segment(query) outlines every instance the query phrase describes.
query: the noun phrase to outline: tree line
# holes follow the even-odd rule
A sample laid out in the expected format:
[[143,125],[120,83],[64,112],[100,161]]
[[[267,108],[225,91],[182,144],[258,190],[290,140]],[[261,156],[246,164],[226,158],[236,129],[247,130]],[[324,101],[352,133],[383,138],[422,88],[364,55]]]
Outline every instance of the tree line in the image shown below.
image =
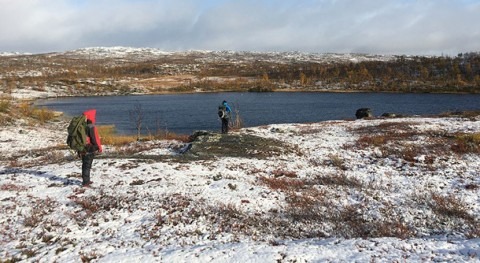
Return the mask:
[[463,92],[476,93],[480,92],[480,53],[466,53],[453,57],[443,56],[439,57],[405,56],[398,56],[392,61],[367,61],[356,63],[330,63],[296,62],[286,64],[256,61],[248,65],[220,64],[212,64],[202,70],[202,75],[212,75],[219,76],[238,75],[242,77],[255,77],[259,80],[257,86],[271,90],[279,89],[280,85],[305,89],[332,89],[370,91],[415,92]]

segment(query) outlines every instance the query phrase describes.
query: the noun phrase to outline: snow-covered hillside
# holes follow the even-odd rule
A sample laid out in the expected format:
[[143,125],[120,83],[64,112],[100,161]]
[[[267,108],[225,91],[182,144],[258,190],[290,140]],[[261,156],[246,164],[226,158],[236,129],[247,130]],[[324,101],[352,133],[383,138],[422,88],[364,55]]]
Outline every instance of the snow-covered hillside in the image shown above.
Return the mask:
[[320,63],[331,62],[348,62],[377,61],[388,61],[393,59],[397,56],[389,55],[382,55],[351,53],[342,54],[332,53],[320,53],[290,52],[262,52],[240,51],[215,51],[201,50],[179,51],[165,51],[153,48],[112,47],[90,47],[59,53],[54,53],[51,55],[64,55],[68,57],[78,57],[95,59],[102,58],[126,58],[138,60],[151,60],[169,56],[173,57],[178,56],[189,56],[196,57],[202,61],[225,61],[241,63],[247,61],[265,61],[270,62],[285,63],[294,61],[299,62],[316,62]]
[[458,117],[441,118],[404,118],[273,125],[243,129],[226,136],[211,134],[200,136],[190,145],[177,141],[155,141],[135,143],[121,148],[106,146],[104,153],[95,160],[92,172],[93,188],[81,188],[80,163],[64,146],[66,123],[59,122],[40,126],[29,126],[25,123],[0,128],[0,211],[0,257],[1,261],[54,262],[227,262],[410,262],[414,261],[459,262],[480,262],[479,218],[480,208],[480,158],[477,139],[472,140],[471,149],[459,149],[461,142],[480,133],[480,117]]

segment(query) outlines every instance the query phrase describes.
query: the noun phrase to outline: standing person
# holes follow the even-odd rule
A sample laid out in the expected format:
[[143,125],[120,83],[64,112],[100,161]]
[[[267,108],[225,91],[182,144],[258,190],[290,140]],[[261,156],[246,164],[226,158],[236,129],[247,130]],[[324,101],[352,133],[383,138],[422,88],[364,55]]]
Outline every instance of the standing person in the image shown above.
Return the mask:
[[87,123],[86,130],[87,143],[86,148],[86,152],[79,153],[82,157],[82,186],[87,187],[94,183],[90,179],[90,172],[92,165],[95,153],[102,153],[102,147],[100,139],[97,128],[95,127],[96,117],[96,109],[90,109],[82,113],[86,118]]
[[228,133],[229,123],[229,121],[231,113],[231,109],[225,99],[219,107],[219,109],[218,114],[222,122],[222,126],[221,130],[224,134]]

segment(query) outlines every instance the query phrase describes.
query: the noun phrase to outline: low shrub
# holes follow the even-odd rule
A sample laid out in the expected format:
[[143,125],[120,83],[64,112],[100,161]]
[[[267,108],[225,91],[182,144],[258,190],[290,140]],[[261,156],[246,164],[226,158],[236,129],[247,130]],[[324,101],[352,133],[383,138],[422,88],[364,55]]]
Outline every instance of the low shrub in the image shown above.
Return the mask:
[[455,136],[455,142],[452,146],[452,151],[453,151],[458,154],[476,153],[476,154],[480,153],[480,133],[475,133],[471,134],[462,134]]
[[468,228],[466,233],[466,237],[469,238],[480,238],[480,223],[478,220],[474,220],[467,223]]
[[8,124],[13,122],[15,120],[12,117],[5,114],[0,114],[0,125],[4,126],[8,125]]
[[357,141],[357,145],[361,146],[360,147],[360,148],[373,147],[379,147],[383,146],[386,142],[387,140],[385,136],[381,135],[373,135],[371,136],[364,136],[360,137]]
[[284,191],[301,188],[305,184],[303,180],[298,179],[294,179],[286,177],[278,177],[272,178],[263,176],[259,178],[262,183],[266,185],[270,188],[274,190],[279,190]]
[[338,155],[330,154],[329,156],[330,160],[330,164],[342,170],[347,170],[344,159],[343,159]]
[[53,200],[49,198],[45,198],[47,199],[41,199],[35,200],[35,201],[29,214],[25,215],[24,220],[24,225],[28,227],[37,227],[43,220],[44,216],[45,216],[52,213],[55,207],[57,207],[57,203]]
[[48,122],[49,121],[55,118],[55,116],[54,111],[43,108],[39,109],[33,109],[31,112],[31,117],[32,117],[38,120],[42,123]]
[[354,188],[362,188],[363,185],[361,181],[356,178],[351,176],[347,176],[344,172],[341,172],[337,174],[317,175],[307,181],[306,184],[311,185],[323,185],[327,186],[331,185],[336,186],[344,186]]
[[33,109],[30,103],[24,102],[22,102],[17,106],[19,111],[22,116],[30,117],[32,115]]
[[459,198],[452,194],[444,196],[433,192],[430,196],[430,200],[429,204],[431,208],[437,215],[442,216],[449,218],[453,217],[463,219],[468,221],[472,221],[474,220],[473,216],[468,213],[468,206]]
[[4,99],[0,98],[0,113],[8,113],[11,107],[11,101],[9,100]]

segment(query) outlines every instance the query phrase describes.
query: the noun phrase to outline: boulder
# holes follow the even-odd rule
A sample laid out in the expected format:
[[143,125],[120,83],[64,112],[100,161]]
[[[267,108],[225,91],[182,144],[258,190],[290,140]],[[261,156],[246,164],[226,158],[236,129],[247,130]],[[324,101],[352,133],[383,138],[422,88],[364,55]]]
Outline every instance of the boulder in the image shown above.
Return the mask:
[[368,117],[373,117],[373,116],[372,112],[370,108],[361,108],[357,110],[355,115],[356,115],[357,120],[358,119],[360,119]]

